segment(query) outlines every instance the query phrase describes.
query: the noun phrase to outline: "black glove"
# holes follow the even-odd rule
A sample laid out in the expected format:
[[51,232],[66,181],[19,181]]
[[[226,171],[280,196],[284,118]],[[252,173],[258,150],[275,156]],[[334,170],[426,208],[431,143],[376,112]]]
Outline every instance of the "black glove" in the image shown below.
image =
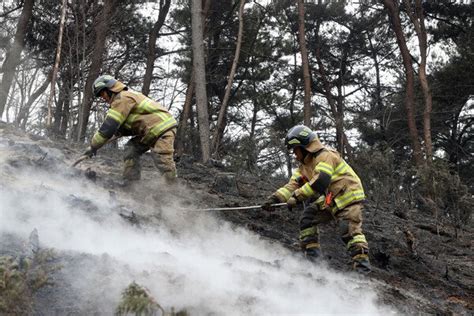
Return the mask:
[[265,211],[269,212],[273,212],[275,209],[275,207],[271,205],[274,204],[278,203],[281,201],[275,195],[271,195],[261,206],[261,208]]
[[89,146],[87,150],[82,154],[85,156],[89,156],[87,157],[92,158],[92,156],[96,155],[97,149],[93,148],[94,147]]

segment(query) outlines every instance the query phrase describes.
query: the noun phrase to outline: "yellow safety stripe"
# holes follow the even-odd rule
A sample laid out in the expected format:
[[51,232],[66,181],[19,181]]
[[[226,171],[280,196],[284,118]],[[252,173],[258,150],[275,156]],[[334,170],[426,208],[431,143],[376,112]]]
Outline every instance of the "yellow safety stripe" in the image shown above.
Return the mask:
[[145,98],[138,104],[137,109],[133,112],[140,113],[146,113],[144,112],[153,113],[159,111],[159,109],[153,105],[153,100],[152,100],[149,98]]
[[316,226],[311,226],[311,227],[301,230],[299,235],[299,239],[301,240],[307,237],[312,236],[317,236],[318,234],[318,230]]
[[117,121],[120,125],[125,121],[125,117],[119,112],[113,109],[109,109],[107,113],[106,117],[110,117],[111,118],[115,121]]
[[354,190],[346,192],[344,194],[336,196],[334,200],[338,209],[340,210],[347,206],[348,205],[356,201],[361,201],[365,199],[365,194],[363,190],[361,189],[357,189],[359,190]]
[[319,249],[321,248],[319,243],[310,243],[306,245],[305,248],[306,249]]
[[102,146],[106,142],[108,138],[104,137],[100,132],[96,132],[93,137],[92,140],[92,145],[93,143],[94,147],[98,147]]
[[339,178],[347,172],[348,167],[349,167],[345,161],[342,161],[335,169],[333,174],[331,178],[331,181],[333,181]]
[[355,178],[358,183],[362,183],[360,179],[351,167],[343,160],[335,169],[333,174],[331,178],[331,182],[332,182],[338,179],[343,176],[343,175],[348,173],[354,178]]
[[131,128],[133,124],[140,115],[141,114],[137,114],[133,113],[135,114],[130,114],[127,118],[124,124],[125,127],[129,129]]
[[363,234],[359,234],[354,236],[353,237],[347,244],[347,247],[348,249],[353,245],[357,243],[363,243],[367,244],[367,242],[366,238]]
[[315,193],[310,184],[311,183],[306,183],[299,189],[303,196],[307,198],[313,196]]
[[360,260],[365,260],[369,258],[367,254],[358,254],[356,255],[351,259],[355,261]]
[[291,180],[296,181],[297,178],[301,176],[301,171],[300,173],[299,169],[296,169],[293,173],[291,177]]
[[333,175],[334,171],[333,167],[329,164],[324,162],[321,162],[317,164],[315,168],[316,171],[323,172],[328,174],[331,176]]
[[133,112],[139,113],[141,114],[146,112],[147,113],[154,114],[159,116],[161,120],[166,120],[169,114],[161,111],[158,107],[154,105],[154,101],[149,98],[145,98],[145,99],[141,101],[137,107],[137,110]]
[[321,209],[325,208],[326,204],[325,206],[325,197],[326,196],[322,195],[320,196],[319,196],[315,202]]
[[164,132],[177,125],[177,123],[175,119],[170,114],[168,117],[158,124],[151,128],[151,129],[144,138],[142,142],[146,143],[150,141],[154,138],[159,136],[164,133]]
[[285,202],[286,201],[291,197],[292,193],[292,192],[287,189],[288,188],[283,187],[279,189],[275,192],[280,195],[284,198]]

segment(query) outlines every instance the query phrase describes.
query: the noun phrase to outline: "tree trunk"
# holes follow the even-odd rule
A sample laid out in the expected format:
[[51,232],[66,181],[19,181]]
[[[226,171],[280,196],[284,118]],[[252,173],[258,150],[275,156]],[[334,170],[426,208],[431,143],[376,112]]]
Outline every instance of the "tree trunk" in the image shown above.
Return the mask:
[[[195,72],[192,68],[191,76],[187,91],[186,93],[185,102],[183,106],[183,111],[180,118],[176,140],[176,152],[178,157],[182,155],[185,151],[185,139],[188,133],[192,128],[188,128],[188,121],[190,118],[192,122],[194,118],[191,116],[192,112],[193,97],[195,92]],[[203,24],[207,19],[209,12],[210,5],[212,0],[205,0],[203,12]],[[207,33],[207,23],[205,23],[204,29],[203,33]],[[189,126],[192,127],[194,124],[190,124]]]
[[67,0],[62,0],[62,4],[60,22],[57,48],[56,52],[55,61],[53,68],[50,93],[49,97],[48,102],[47,128],[50,129],[52,121],[52,103],[54,98],[56,81],[60,60],[61,57],[62,41],[65,19],[67,4]]
[[21,108],[16,120],[15,124],[24,130],[26,130],[26,125],[27,123],[30,110],[35,101],[43,94],[49,85],[51,80],[52,74],[52,69],[48,74],[46,80],[29,96],[28,100],[25,105]]
[[[319,40],[316,44],[315,54],[318,66],[319,73],[322,81],[324,90],[324,94],[329,105],[333,116],[335,121],[336,129],[336,139],[338,146],[339,151],[342,138],[343,132],[343,126],[342,117],[339,117],[334,97],[331,91],[331,87],[328,79],[326,75],[326,71],[324,65],[322,61],[320,45]],[[319,38],[319,23],[317,27],[316,34],[317,38]]]
[[303,109],[304,117],[304,125],[310,126],[311,122],[311,77],[309,68],[308,53],[306,44],[305,33],[305,17],[304,0],[297,0],[298,6],[298,18],[299,30],[298,35],[299,41],[302,60],[303,75],[304,83],[304,105]]
[[92,87],[93,81],[98,77],[102,63],[104,51],[105,51],[106,38],[109,31],[110,20],[115,6],[115,0],[104,0],[103,8],[102,8],[101,13],[97,14],[95,18],[95,34],[96,34],[94,47],[91,59],[92,61],[84,89],[84,94],[82,106],[80,110],[78,128],[79,128],[78,137],[78,141],[84,141],[89,120],[90,110],[93,102]]
[[205,57],[204,59],[203,27],[202,4],[201,0],[192,0],[192,35],[193,57],[193,66],[195,73],[195,84],[199,131],[201,144],[202,162],[206,163],[210,158],[210,136],[208,112],[208,104],[206,86]]
[[171,0],[160,0],[160,9],[159,13],[158,18],[150,32],[149,36],[148,45],[147,59],[146,64],[146,68],[142,90],[142,94],[148,95],[150,91],[150,87],[153,76],[154,67],[154,63],[156,58],[156,43],[159,33],[159,32],[163,25],[170,8]]
[[217,155],[218,151],[223,135],[226,124],[226,117],[228,105],[229,100],[232,87],[233,80],[237,69],[237,65],[239,60],[243,34],[243,11],[246,0],[240,0],[240,4],[238,16],[239,20],[239,28],[234,59],[228,79],[224,97],[222,103],[221,109],[220,109],[218,117],[217,126],[214,136],[212,146],[214,154]]
[[66,134],[70,116],[70,105],[72,97],[72,92],[73,88],[72,84],[67,88],[67,92],[65,94],[62,112],[61,115],[61,119],[59,127],[60,135],[63,135],[64,138],[67,138]]
[[413,23],[418,40],[420,52],[420,62],[418,74],[423,93],[424,100],[425,104],[423,117],[424,139],[424,145],[427,163],[431,163],[432,157],[432,148],[431,125],[432,99],[432,95],[426,72],[427,54],[427,35],[424,20],[424,15],[421,0],[415,0],[415,15],[411,10],[412,7],[409,1],[405,0],[406,11],[412,23]]
[[190,116],[191,112],[192,102],[195,89],[195,74],[193,69],[191,76],[188,88],[186,92],[186,95],[182,113],[181,112],[180,122],[177,133],[176,142],[176,153],[178,157],[182,156],[184,152],[185,148],[185,139],[188,129],[188,124],[187,122]]
[[375,109],[376,113],[376,117],[379,117],[380,132],[382,135],[382,140],[386,141],[385,119],[385,115],[383,113],[382,91],[381,85],[380,74],[381,73],[380,68],[380,64],[378,58],[377,52],[372,42],[372,38],[370,38],[368,33],[368,42],[370,46],[370,50],[371,56],[374,62],[376,77],[375,98],[376,104]]
[[407,118],[409,133],[412,145],[414,159],[417,166],[423,165],[423,160],[420,141],[416,125],[415,116],[414,89],[414,70],[412,65],[411,56],[404,36],[399,13],[399,5],[397,0],[384,0],[383,3],[388,12],[392,27],[395,33],[397,41],[402,57],[405,69],[406,81],[406,88],[405,105],[407,113]]
[[34,0],[24,0],[23,9],[18,22],[14,39],[11,47],[6,53],[5,59],[2,66],[3,74],[2,80],[0,84],[0,120],[4,111],[8,96],[17,66],[20,62],[21,53],[25,44],[25,37],[27,30],[28,24],[31,18],[34,4]]

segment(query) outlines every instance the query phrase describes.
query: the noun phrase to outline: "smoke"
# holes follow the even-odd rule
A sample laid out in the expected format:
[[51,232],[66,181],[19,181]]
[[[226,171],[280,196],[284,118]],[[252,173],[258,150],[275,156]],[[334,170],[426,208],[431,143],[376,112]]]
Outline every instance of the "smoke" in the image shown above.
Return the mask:
[[[118,303],[122,290],[133,281],[145,286],[164,308],[186,309],[192,314],[258,315],[289,314],[377,314],[396,313],[389,308],[377,303],[377,295],[369,281],[356,275],[348,275],[334,272],[323,265],[315,265],[274,243],[269,242],[242,228],[237,228],[206,213],[183,210],[179,201],[174,204],[162,205],[152,198],[144,199],[142,203],[126,197],[111,198],[110,192],[88,181],[58,172],[47,172],[27,167],[20,169],[5,168],[5,153],[0,146],[0,170],[3,181],[0,187],[0,235],[12,234],[25,240],[34,228],[38,230],[41,247],[54,248],[61,259],[62,268],[55,279],[57,285],[62,284],[61,291],[50,291],[55,312],[68,312],[67,306],[74,306],[86,314],[96,312],[112,315]],[[132,225],[117,214],[121,204],[133,210],[140,216],[148,216],[151,224],[139,227]]]

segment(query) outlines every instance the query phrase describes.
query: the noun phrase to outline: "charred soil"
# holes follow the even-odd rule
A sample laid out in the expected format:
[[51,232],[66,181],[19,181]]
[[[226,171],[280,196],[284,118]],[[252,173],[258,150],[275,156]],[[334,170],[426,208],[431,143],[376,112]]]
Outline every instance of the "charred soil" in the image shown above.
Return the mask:
[[[381,301],[394,307],[402,313],[413,314],[425,313],[443,315],[473,314],[474,305],[474,276],[472,240],[473,234],[472,225],[459,231],[439,220],[425,210],[373,203],[369,197],[365,209],[363,227],[371,248],[370,256],[374,271],[368,277],[377,284]],[[69,168],[71,177],[85,177],[116,194],[129,194],[131,198],[143,198],[140,192],[121,183],[122,162],[120,149],[104,148],[95,158],[84,161],[75,168],[69,167],[80,155],[85,147],[58,140],[54,141],[27,135],[9,125],[1,123],[0,128],[1,146],[18,152],[18,156],[12,157],[5,168],[16,168],[26,165],[48,169]],[[177,186],[185,186],[195,193],[192,198],[183,193],[181,197],[178,189],[175,196],[161,195],[161,201],[166,202],[174,198],[180,198],[182,206],[196,209],[258,205],[279,186],[285,183],[284,179],[259,178],[253,173],[231,172],[215,161],[205,165],[183,155],[177,163],[179,178]],[[217,211],[215,215],[236,226],[244,227],[269,240],[279,243],[292,250],[295,256],[301,256],[297,243],[299,217],[301,209],[290,210],[283,206],[270,214],[261,210],[227,211]],[[338,237],[335,225],[329,224],[321,227],[321,243],[325,260],[334,270],[349,272],[349,258],[342,243]],[[159,176],[149,156],[145,154],[142,160],[142,178],[137,186]],[[150,220],[126,209],[118,209],[124,219],[129,221],[132,226]],[[94,206],[72,196],[70,202],[87,211],[94,212]],[[36,298],[46,303],[54,299],[44,293],[54,295],[54,291],[40,293]],[[0,255],[15,251],[1,243]],[[50,158],[44,148],[60,153],[59,158]],[[72,260],[66,253],[60,261]],[[153,194],[159,195],[161,189],[157,187]],[[55,283],[61,283],[58,275]]]

